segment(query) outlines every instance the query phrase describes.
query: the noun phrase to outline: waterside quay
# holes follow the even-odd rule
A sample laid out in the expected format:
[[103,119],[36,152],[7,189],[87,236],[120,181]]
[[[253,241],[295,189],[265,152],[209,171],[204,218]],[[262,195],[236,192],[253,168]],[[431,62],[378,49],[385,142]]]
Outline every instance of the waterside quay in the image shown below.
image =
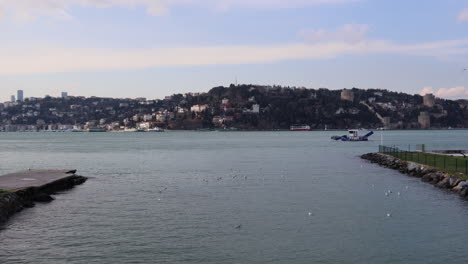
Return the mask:
[[58,192],[70,189],[77,185],[84,183],[88,179],[85,177],[76,175],[76,170],[29,170],[26,171],[8,174],[0,177],[0,224],[4,223],[14,214],[26,208],[33,207],[36,202],[49,202],[54,199],[51,195],[55,194]]

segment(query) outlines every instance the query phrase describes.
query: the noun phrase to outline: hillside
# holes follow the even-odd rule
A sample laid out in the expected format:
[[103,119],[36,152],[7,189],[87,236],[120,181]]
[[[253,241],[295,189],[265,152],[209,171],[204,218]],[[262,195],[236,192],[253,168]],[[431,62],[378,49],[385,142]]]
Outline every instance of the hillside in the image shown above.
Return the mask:
[[468,126],[468,103],[464,100],[446,100],[429,96],[425,97],[376,89],[361,89],[353,88],[344,92],[338,90],[296,88],[276,86],[241,85],[228,87],[214,87],[206,93],[175,94],[162,100],[148,100],[144,98],[130,99],[122,99],[91,97],[90,98],[69,96],[64,98],[28,98],[23,102],[7,102],[0,105],[0,131],[70,130],[69,129],[103,128],[107,130],[122,130],[126,128],[138,128],[145,129],[156,126],[172,129],[197,129],[232,128],[250,130],[264,130],[287,129],[294,124],[308,124],[314,129],[378,128],[383,127],[391,129],[434,128],[463,128]]

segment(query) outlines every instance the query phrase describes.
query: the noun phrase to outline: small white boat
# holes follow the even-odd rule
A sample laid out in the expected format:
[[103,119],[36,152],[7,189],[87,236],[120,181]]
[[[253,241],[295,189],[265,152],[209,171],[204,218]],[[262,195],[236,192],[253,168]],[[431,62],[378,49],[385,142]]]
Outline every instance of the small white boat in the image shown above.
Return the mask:
[[290,127],[290,131],[310,131],[311,129],[312,128],[308,125],[293,125],[291,126]]
[[147,132],[164,132],[164,130],[158,127],[153,127],[155,128],[149,129],[148,128]]

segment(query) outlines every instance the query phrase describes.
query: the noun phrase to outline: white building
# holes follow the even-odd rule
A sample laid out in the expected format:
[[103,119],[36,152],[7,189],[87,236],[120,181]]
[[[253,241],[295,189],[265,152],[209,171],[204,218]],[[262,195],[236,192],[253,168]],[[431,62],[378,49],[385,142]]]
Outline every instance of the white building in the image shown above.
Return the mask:
[[191,108],[191,112],[194,112],[199,113],[205,111],[208,107],[208,105],[204,104],[206,105],[193,105]]
[[153,119],[153,116],[150,114],[145,114],[144,116],[143,114],[143,119],[145,122],[150,121],[154,120]]

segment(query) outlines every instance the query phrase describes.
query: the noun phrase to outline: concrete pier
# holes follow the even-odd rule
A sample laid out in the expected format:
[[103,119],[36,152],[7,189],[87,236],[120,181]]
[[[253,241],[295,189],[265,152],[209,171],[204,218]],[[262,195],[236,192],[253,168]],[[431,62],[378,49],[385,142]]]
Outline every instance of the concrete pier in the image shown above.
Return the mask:
[[33,187],[39,187],[73,175],[77,170],[29,170],[25,171],[7,174],[0,177],[0,190],[11,191]]
[[76,170],[29,170],[0,176],[0,204],[0,225],[4,223],[14,214],[26,208],[34,206],[35,202],[49,202],[55,199],[51,195],[55,194],[58,192],[70,189],[77,185],[84,183],[87,179],[86,177],[75,175]]

